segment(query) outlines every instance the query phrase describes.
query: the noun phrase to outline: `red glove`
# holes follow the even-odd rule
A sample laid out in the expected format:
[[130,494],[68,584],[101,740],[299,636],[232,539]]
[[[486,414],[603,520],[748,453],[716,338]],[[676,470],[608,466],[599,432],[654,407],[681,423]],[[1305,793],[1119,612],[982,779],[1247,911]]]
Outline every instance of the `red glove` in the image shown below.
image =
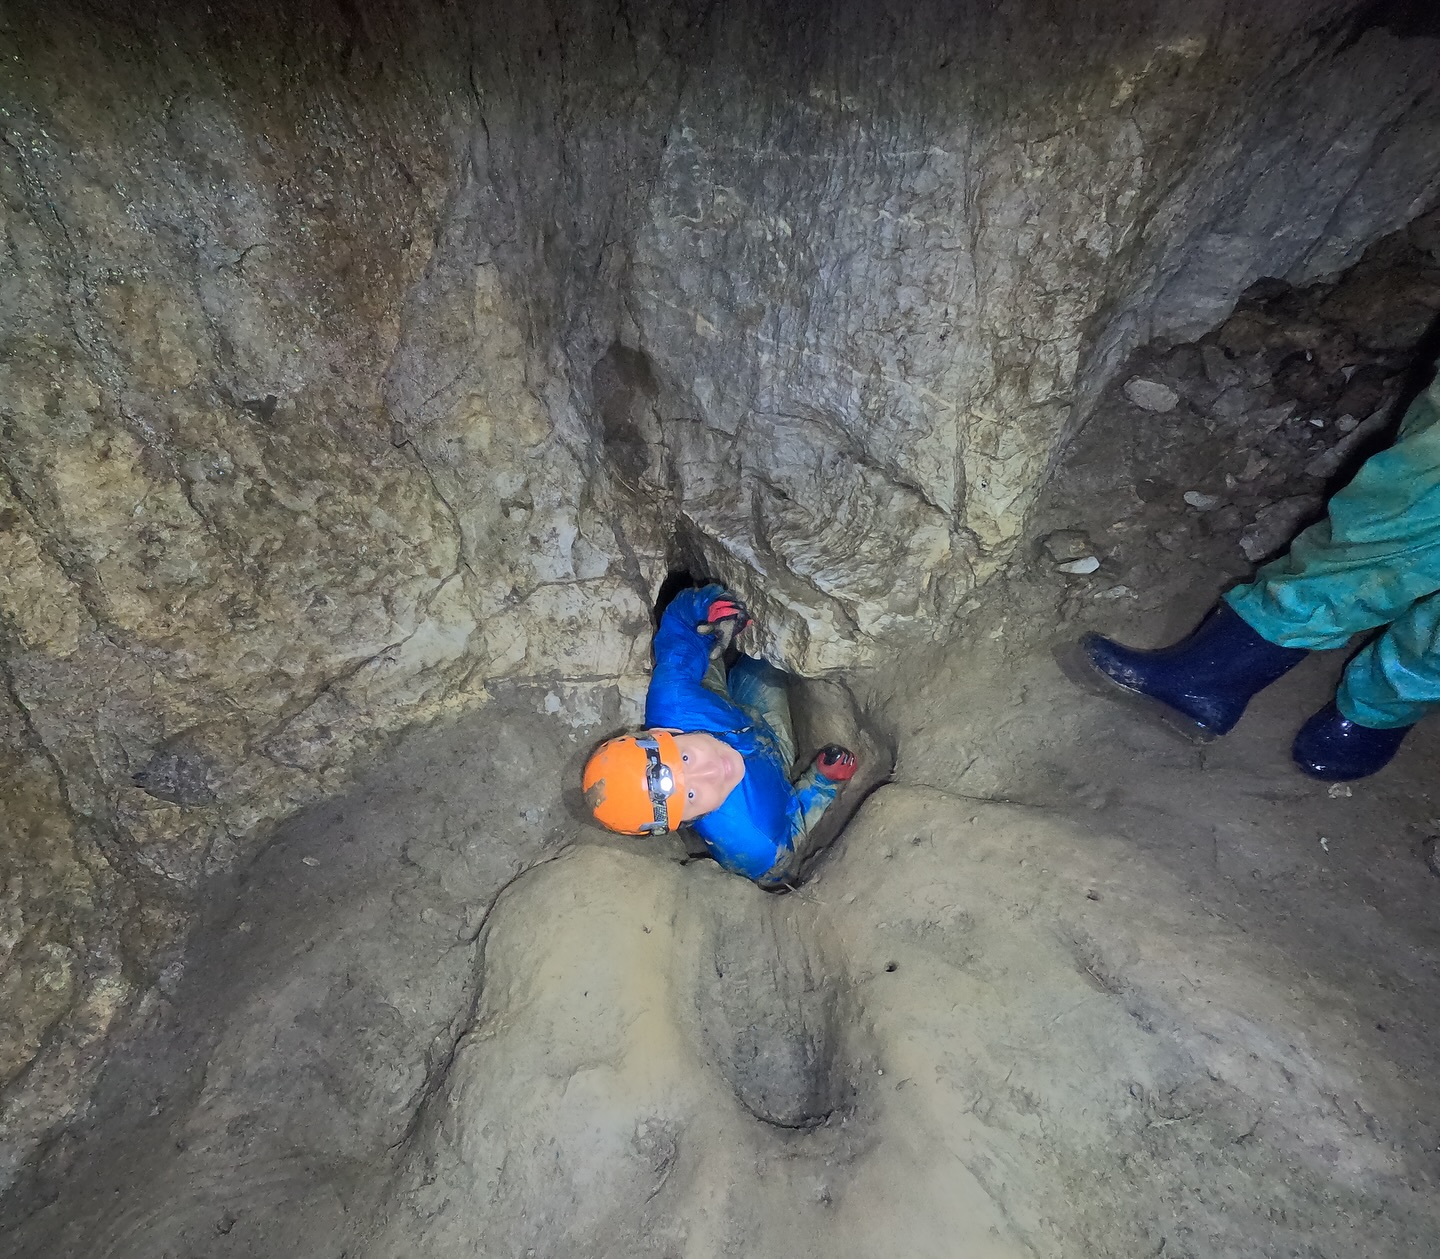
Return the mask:
[[845,782],[853,777],[858,767],[857,759],[851,751],[837,744],[831,744],[821,749],[816,758],[815,764],[820,775],[832,782]]
[[706,615],[706,622],[711,625],[730,619],[737,620],[736,634],[740,632],[752,622],[744,603],[732,594],[725,593],[715,599],[711,604]]

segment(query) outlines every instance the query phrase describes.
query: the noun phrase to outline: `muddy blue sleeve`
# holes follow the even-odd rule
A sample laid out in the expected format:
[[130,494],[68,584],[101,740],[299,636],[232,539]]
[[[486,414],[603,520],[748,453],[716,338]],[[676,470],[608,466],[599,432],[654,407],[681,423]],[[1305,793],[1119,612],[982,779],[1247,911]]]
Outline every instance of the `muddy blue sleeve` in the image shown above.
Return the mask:
[[808,834],[838,796],[840,784],[826,778],[813,763],[800,777],[793,788],[798,807],[794,813],[796,833],[792,837],[794,847],[800,848],[799,836]]
[[655,665],[647,693],[645,716],[646,726],[693,732],[735,731],[749,726],[750,720],[735,704],[727,702],[702,684],[709,664],[712,639],[699,631],[711,603],[723,592],[723,587],[715,585],[680,592],[666,608],[654,640]]

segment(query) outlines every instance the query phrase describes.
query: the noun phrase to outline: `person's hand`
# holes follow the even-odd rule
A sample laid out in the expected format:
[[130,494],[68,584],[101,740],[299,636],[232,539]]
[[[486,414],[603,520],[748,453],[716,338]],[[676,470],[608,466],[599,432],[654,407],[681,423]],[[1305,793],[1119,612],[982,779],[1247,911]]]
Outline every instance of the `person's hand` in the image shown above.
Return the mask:
[[858,769],[857,759],[851,751],[837,744],[831,744],[821,749],[816,758],[815,763],[818,774],[830,781],[838,783],[850,780]]
[[733,618],[740,622],[742,628],[751,623],[746,605],[730,591],[723,591],[721,595],[712,601],[706,615],[707,622],[712,624]]
[[744,603],[733,592],[722,590],[711,602],[705,614],[705,623],[699,627],[700,632],[721,634],[729,642],[751,624],[752,620]]

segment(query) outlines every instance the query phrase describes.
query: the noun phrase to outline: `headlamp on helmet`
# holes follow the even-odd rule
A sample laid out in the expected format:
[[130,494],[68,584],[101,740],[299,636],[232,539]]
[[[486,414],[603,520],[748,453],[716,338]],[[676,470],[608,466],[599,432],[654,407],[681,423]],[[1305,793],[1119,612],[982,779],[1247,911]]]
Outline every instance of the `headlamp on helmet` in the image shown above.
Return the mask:
[[681,755],[672,733],[662,730],[649,730],[610,739],[598,747],[586,764],[582,782],[586,801],[597,821],[612,831],[631,835],[662,834],[677,828],[683,817],[685,794]]

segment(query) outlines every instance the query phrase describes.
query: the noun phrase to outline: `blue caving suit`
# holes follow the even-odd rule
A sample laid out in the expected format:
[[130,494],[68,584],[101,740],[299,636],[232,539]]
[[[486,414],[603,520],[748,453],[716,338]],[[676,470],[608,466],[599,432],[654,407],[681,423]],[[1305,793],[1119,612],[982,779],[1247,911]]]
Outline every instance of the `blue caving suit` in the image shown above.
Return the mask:
[[1335,701],[1345,719],[1376,729],[1407,727],[1440,705],[1440,380],[1438,376],[1407,410],[1395,445],[1367,460],[1351,482],[1330,499],[1327,517],[1298,535],[1287,554],[1259,569],[1253,582],[1228,591],[1224,599],[1262,637],[1280,646],[1321,650],[1343,647],[1356,633],[1388,627],[1348,662]]
[[646,697],[645,725],[686,733],[707,732],[742,753],[746,775],[718,808],[690,822],[720,866],[771,888],[793,882],[809,852],[808,838],[814,825],[838,793],[839,784],[829,781],[812,765],[791,785],[795,752],[784,674],[764,661],[743,655],[727,673],[718,655],[711,659],[716,640],[701,630],[710,604],[724,592],[719,585],[681,591],[666,608],[654,641],[655,666]]

